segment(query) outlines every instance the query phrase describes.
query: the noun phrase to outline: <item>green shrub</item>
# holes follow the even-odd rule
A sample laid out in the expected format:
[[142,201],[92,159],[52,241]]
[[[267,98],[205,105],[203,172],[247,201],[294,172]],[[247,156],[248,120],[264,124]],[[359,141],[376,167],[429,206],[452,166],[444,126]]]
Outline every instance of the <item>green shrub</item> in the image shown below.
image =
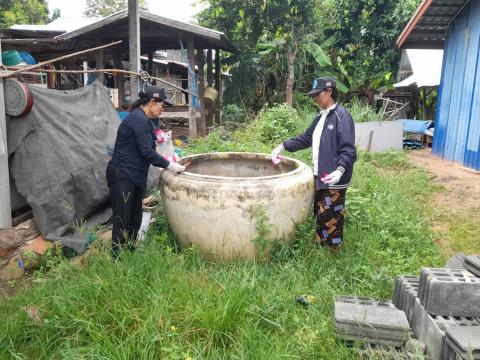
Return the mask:
[[297,134],[299,130],[301,119],[296,109],[290,107],[285,104],[278,104],[271,108],[264,108],[257,116],[256,120],[261,140],[265,142],[273,144],[284,140]]
[[245,113],[245,111],[236,105],[234,104],[228,104],[223,107],[222,120],[223,123],[234,123],[238,124],[247,122],[249,120],[249,116]]
[[374,108],[360,101],[356,98],[353,98],[349,103],[344,106],[349,112],[353,118],[354,122],[361,123],[359,122],[382,121],[381,115],[376,112]]
[[315,111],[318,107],[315,101],[312,96],[296,91],[293,94],[293,106],[300,112],[305,111],[303,110],[308,109],[310,111]]

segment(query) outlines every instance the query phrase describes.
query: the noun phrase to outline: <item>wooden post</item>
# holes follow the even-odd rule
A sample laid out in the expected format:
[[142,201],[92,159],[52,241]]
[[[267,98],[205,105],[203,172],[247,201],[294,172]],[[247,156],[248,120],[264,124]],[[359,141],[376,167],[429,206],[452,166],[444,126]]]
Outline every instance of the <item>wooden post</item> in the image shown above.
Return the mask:
[[[104,67],[104,54],[103,49],[99,50],[98,50],[96,54],[96,69],[103,69]],[[103,72],[97,72],[96,74],[96,78],[99,83],[103,84],[104,79],[104,75]]]
[[198,95],[200,103],[200,117],[199,122],[197,127],[199,134],[203,135],[206,134],[205,108],[204,103],[204,88],[205,84],[204,79],[204,71],[205,59],[203,49],[199,48],[197,49],[198,67],[198,86],[197,84],[198,91]]
[[[140,70],[140,31],[139,8],[139,0],[128,0],[128,13],[129,35],[129,63],[130,71],[138,73]],[[139,81],[138,76],[130,75],[130,95],[132,102],[138,98],[139,86]]]
[[147,72],[152,76],[156,76],[153,73],[153,56],[154,52],[153,51],[149,51],[148,53],[148,57]]
[[213,86],[213,77],[212,58],[212,49],[208,49],[207,52],[207,83],[209,87]]
[[[84,87],[87,86],[88,82],[88,73],[86,72],[88,69],[88,63],[87,61],[83,61],[83,69],[85,72],[83,74],[83,83]],[[48,73],[47,76],[48,78]]]
[[[2,77],[0,80],[0,229],[4,228],[8,228],[12,226],[11,209],[10,187],[9,176],[8,152],[7,143],[7,133],[6,118],[4,96],[4,81]],[[0,66],[2,66],[1,56],[0,58]],[[0,55],[1,53],[1,42],[0,44]]]
[[222,97],[221,75],[220,58],[220,49],[217,48],[215,52],[215,87],[218,92],[217,105],[218,103],[217,109],[215,112],[215,121],[217,125],[220,125],[221,119],[220,111],[219,109],[221,105]]
[[[194,46],[193,37],[189,37],[187,41],[188,65],[188,85],[189,91],[192,92],[194,80],[193,75],[195,72]],[[189,96],[188,94],[189,102],[189,137],[197,137],[196,111],[193,102],[193,97],[190,92]]]
[[[123,73],[117,73],[115,77],[115,81],[117,89],[118,103],[120,109],[122,109],[123,100],[124,96],[124,77]],[[117,69],[122,69],[121,52],[119,51],[115,51],[114,54],[114,67]]]

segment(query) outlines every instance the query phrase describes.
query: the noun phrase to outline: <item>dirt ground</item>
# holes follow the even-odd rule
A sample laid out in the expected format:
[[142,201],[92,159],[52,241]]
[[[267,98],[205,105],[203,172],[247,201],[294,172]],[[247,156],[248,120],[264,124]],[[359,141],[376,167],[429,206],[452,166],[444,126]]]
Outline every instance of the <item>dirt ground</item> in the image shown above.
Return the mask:
[[[431,149],[412,150],[407,156],[414,165],[427,171],[432,175],[432,183],[440,185],[443,189],[435,194],[431,200],[432,212],[432,217],[431,221],[433,229],[439,235],[437,239],[445,258],[462,249],[462,240],[471,242],[465,248],[465,253],[472,249],[477,249],[475,244],[471,245],[472,239],[467,240],[480,230],[480,173],[456,163],[444,160],[431,154]],[[463,232],[457,229],[463,225]],[[480,248],[480,234],[477,239]],[[459,245],[451,245],[455,240]]]

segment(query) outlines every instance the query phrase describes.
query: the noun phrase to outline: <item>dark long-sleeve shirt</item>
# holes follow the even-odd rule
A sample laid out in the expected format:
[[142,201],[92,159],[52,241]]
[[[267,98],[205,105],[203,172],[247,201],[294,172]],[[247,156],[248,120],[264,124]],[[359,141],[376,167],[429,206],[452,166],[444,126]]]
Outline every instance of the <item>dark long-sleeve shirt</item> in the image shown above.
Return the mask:
[[[353,165],[357,158],[355,143],[355,128],[353,120],[351,116],[342,106],[337,104],[335,108],[330,110],[326,117],[319,145],[318,165],[317,189],[341,189],[349,186],[353,171]],[[322,115],[318,114],[308,129],[302,134],[283,142],[285,149],[291,152],[311,147],[313,134],[321,116]],[[339,182],[334,185],[328,185],[321,182],[320,178],[326,174],[328,174],[335,170],[340,170],[343,174]]]
[[140,107],[133,110],[122,122],[117,132],[117,136],[111,161],[111,163],[119,169],[138,187],[145,188],[150,164],[157,167],[165,168],[169,165],[169,161],[165,159],[155,151],[156,146],[154,130],[143,110]]

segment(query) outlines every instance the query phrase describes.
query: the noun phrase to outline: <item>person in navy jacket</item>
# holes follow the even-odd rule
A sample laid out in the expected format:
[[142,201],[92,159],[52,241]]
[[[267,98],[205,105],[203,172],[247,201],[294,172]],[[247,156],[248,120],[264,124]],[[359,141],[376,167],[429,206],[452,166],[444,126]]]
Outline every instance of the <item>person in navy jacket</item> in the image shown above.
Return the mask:
[[106,173],[113,213],[112,246],[112,254],[115,259],[120,251],[125,246],[131,249],[136,238],[142,221],[142,201],[147,182],[148,172],[150,165],[166,169],[176,174],[185,170],[184,166],[167,160],[156,152],[156,138],[154,133],[155,129],[151,119],[158,118],[166,105],[171,105],[164,89],[157,86],[146,86],[139,94],[139,98],[131,106],[131,111],[121,123],[118,130],[112,158],[108,164]]
[[344,239],[343,230],[344,225],[345,203],[346,192],[352,178],[353,166],[356,160],[355,135],[355,129],[352,117],[341,105],[337,103],[338,93],[335,81],[328,77],[314,79],[312,89],[308,94],[314,97],[321,110],[317,112],[313,122],[303,134],[285,141],[272,151],[272,158],[276,159],[282,151],[287,150],[293,152],[311,147],[316,189],[315,193],[314,212],[316,219],[316,239],[319,244],[327,246],[336,252]]

